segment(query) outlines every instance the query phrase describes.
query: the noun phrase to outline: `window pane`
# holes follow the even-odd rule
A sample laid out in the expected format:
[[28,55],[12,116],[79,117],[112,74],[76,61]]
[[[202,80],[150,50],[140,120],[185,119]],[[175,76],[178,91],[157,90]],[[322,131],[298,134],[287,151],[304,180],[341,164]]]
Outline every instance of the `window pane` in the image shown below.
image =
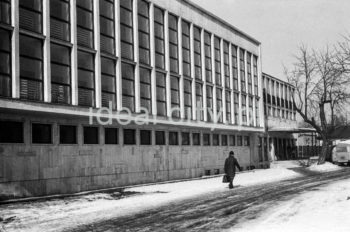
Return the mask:
[[157,131],[155,132],[156,138],[155,138],[156,140],[156,145],[165,145],[165,132],[163,131]]
[[76,144],[77,142],[77,135],[76,130],[77,130],[76,126],[61,125],[60,128],[60,143],[63,144]]
[[190,145],[190,133],[186,132],[182,132],[182,145]]
[[119,139],[118,133],[118,129],[116,128],[105,128],[105,144],[118,144],[118,137]]
[[135,145],[136,143],[136,139],[135,134],[136,136],[136,131],[132,129],[125,129],[123,130],[124,136],[124,144],[127,145]]
[[152,134],[150,130],[141,130],[140,133],[140,144],[143,145],[151,145],[152,143]]
[[99,142],[99,132],[98,127],[84,127],[84,144],[98,144]]
[[193,133],[193,145],[200,145],[200,133]]
[[32,143],[43,144],[51,144],[52,142],[52,126],[49,124],[32,124]]
[[178,145],[178,132],[169,132],[169,145]]
[[0,134],[0,143],[23,143],[23,123],[21,122],[4,121],[0,121],[0,129],[1,127]]

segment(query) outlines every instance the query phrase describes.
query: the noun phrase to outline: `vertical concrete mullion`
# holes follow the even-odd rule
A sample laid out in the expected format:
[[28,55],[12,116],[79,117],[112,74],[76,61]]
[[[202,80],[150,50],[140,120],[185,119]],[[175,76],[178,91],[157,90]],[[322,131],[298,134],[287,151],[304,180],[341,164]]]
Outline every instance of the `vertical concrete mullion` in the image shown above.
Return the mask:
[[100,26],[99,5],[99,0],[94,0],[93,5],[94,3],[93,9],[94,7],[94,46],[96,51],[95,60],[95,97],[96,105],[95,103],[96,108],[100,108],[102,104],[101,99],[102,92],[101,91],[101,61],[100,40]]
[[140,113],[141,100],[140,95],[140,75],[139,56],[139,49],[138,30],[138,7],[137,0],[133,0],[133,26],[134,46],[134,61],[136,62],[135,69],[135,95],[135,111],[136,113]]
[[205,45],[204,41],[205,37],[205,33],[204,29],[201,29],[201,66],[203,86],[202,92],[203,106],[203,118],[205,122],[208,120],[207,115],[207,100],[206,83],[206,72],[205,53]]
[[165,59],[166,79],[166,86],[167,100],[166,98],[167,104],[166,102],[167,108],[167,116],[169,117],[173,116],[171,114],[171,107],[172,109],[171,102],[171,96],[170,77],[170,66],[169,47],[169,25],[168,21],[169,15],[168,17],[169,12],[168,11],[164,11],[164,33],[165,53]]
[[231,120],[232,124],[235,124],[235,119],[234,114],[235,116],[234,105],[234,96],[233,87],[234,85],[233,80],[233,76],[232,55],[232,45],[233,44],[229,43],[229,69],[230,81],[231,103]]
[[115,0],[115,37],[116,53],[117,57],[116,68],[116,107],[117,111],[121,111],[122,109],[122,83],[121,64],[121,49],[120,30],[120,2],[119,0]]
[[216,89],[216,77],[215,60],[215,38],[214,34],[211,34],[211,56],[212,74],[212,80],[214,85],[213,88],[213,119],[214,123],[217,123],[218,120],[217,115],[217,106]]
[[256,116],[255,105],[256,105],[255,100],[256,99],[255,96],[256,95],[255,91],[254,68],[254,54],[252,54],[251,57],[251,66],[252,82],[252,91],[253,97],[252,104],[253,110],[252,108],[253,126],[256,126],[257,124],[256,120]]
[[246,117],[247,115],[246,125],[249,125],[249,100],[248,81],[248,70],[247,65],[248,67],[247,62],[247,50],[244,50],[244,57],[245,73],[245,80],[246,94],[247,92],[246,97]]
[[73,46],[72,45],[71,56],[71,87],[72,101],[72,105],[78,105],[78,65],[77,61],[78,57],[77,50],[77,38],[76,7],[76,0],[71,0],[70,3],[71,25],[70,23],[71,33],[71,42]]
[[240,52],[240,47],[237,46],[237,66],[238,82],[239,100],[239,105],[238,114],[239,122],[237,122],[238,125],[242,125],[242,92],[241,79],[241,75]]
[[178,29],[178,53],[179,73],[180,77],[179,81],[180,103],[180,118],[185,118],[185,114],[184,97],[184,83],[183,68],[183,64],[182,45],[182,18],[180,17],[178,17],[178,23],[177,21]]
[[11,57],[12,82],[12,97],[15,98],[20,98],[20,70],[19,63],[20,65],[19,50],[19,0],[12,0],[11,3],[11,23],[14,29],[13,31],[11,43],[12,50]]
[[50,54],[50,1],[43,1],[43,33],[45,37],[43,49],[43,66],[44,78],[43,82],[44,90],[44,101],[47,102],[51,102],[51,71],[50,59],[51,61]]
[[222,119],[224,124],[227,122],[226,115],[226,78],[225,73],[224,56],[224,41],[221,37],[220,42],[220,47],[221,65],[220,63],[221,69],[221,80],[223,88],[222,95],[222,115],[223,115]]
[[191,68],[192,86],[191,85],[192,92],[191,97],[192,95],[192,118],[193,120],[197,120],[196,109],[197,109],[196,96],[196,83],[194,57],[194,26],[191,22],[190,27],[190,54]]
[[152,115],[155,116],[157,115],[157,98],[156,79],[155,60],[155,41],[154,22],[154,3],[150,3],[149,13],[150,17],[149,16],[150,28],[150,58],[152,70],[151,71],[151,95],[152,93],[151,99],[152,111]]

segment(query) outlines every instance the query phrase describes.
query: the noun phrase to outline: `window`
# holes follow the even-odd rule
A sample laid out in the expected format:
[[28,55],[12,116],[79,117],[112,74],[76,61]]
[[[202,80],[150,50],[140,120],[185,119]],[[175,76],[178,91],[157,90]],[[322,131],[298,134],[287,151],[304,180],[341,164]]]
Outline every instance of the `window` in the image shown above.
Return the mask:
[[131,0],[120,0],[120,19],[121,51],[121,58],[133,61],[134,59],[134,49],[133,28],[133,1]]
[[219,38],[215,36],[214,38],[214,42],[215,58],[215,75],[216,85],[220,86],[222,85],[221,70],[221,53],[220,42],[220,38]]
[[146,1],[140,0],[138,0],[138,23],[139,51],[139,59],[140,63],[147,65],[150,65],[150,35],[149,14],[149,5]]
[[24,1],[19,1],[19,25],[21,29],[23,29],[42,34],[42,0],[26,0]]
[[178,132],[169,132],[169,145],[178,145]]
[[49,124],[41,124],[33,123],[32,126],[32,143],[37,144],[51,144],[52,142],[52,126]]
[[233,89],[237,91],[238,89],[238,68],[237,51],[237,47],[233,46],[231,47],[232,57],[232,66],[233,82]]
[[235,116],[234,115],[235,122],[233,122],[237,125],[239,122],[239,95],[238,93],[234,93],[234,114]]
[[210,146],[211,145],[210,138],[210,134],[205,134],[207,133],[203,134],[203,145],[206,146]]
[[227,146],[228,144],[228,139],[227,135],[222,135],[221,138],[221,145],[223,146]]
[[70,47],[62,46],[51,42],[51,94],[53,103],[57,103],[70,104],[71,102],[71,80],[70,51]]
[[175,76],[171,76],[171,101],[172,113],[172,117],[175,117],[179,118],[180,116],[180,103],[179,86],[179,78]]
[[212,63],[211,56],[212,58],[211,51],[211,34],[207,32],[205,32],[204,35],[205,53],[205,65],[206,81],[212,83]]
[[116,65],[115,60],[103,57],[101,57],[101,78],[102,98],[102,106],[105,107],[109,107],[109,103],[111,103],[113,109],[117,108],[116,107]]
[[23,137],[23,124],[22,122],[4,121],[0,121],[0,129],[1,127],[0,134],[0,143],[22,143],[24,142]]
[[178,19],[177,17],[171,14],[170,13],[168,18],[169,24],[169,46],[170,66],[170,72],[174,73],[178,73],[179,71],[179,65],[178,58],[179,60],[178,51],[178,27],[177,23]]
[[130,64],[122,62],[121,68],[122,72],[122,106],[129,109],[132,112],[136,111],[135,110],[135,94],[134,77],[135,75],[134,70],[134,66]]
[[59,39],[65,41],[70,41],[70,6],[69,1],[63,0],[51,0],[50,3],[50,35],[52,38]]
[[84,127],[84,144],[98,144],[99,142],[99,132],[98,127]]
[[[259,98],[256,98],[255,101],[255,110],[256,122],[256,126],[259,127],[260,127],[260,119],[259,104]],[[278,110],[278,112],[278,117],[280,114]]]
[[192,84],[191,80],[185,79],[184,80],[184,102],[185,118],[188,119],[192,119]]
[[136,130],[132,129],[125,129],[123,130],[124,136],[123,135],[124,140],[124,145],[136,145]]
[[249,136],[245,136],[244,139],[244,146],[250,146],[250,137]]
[[77,9],[76,7],[77,21],[77,41],[78,45],[83,46],[89,48],[94,48],[94,33],[93,12],[93,1],[91,0],[78,0],[76,1]]
[[66,125],[60,125],[59,128],[60,140],[60,144],[77,144],[77,134],[76,132],[77,130],[76,126]]
[[247,56],[247,65],[248,81],[248,93],[251,94],[252,94],[252,78],[251,67],[252,69],[251,61],[251,57],[252,57],[250,53],[248,51]]
[[147,69],[143,68],[140,68],[140,87],[141,103],[141,107],[146,108],[148,112],[150,115],[152,111],[151,102],[151,71]]
[[156,7],[154,7],[154,20],[155,40],[155,64],[156,68],[163,69],[164,71],[165,67],[165,50],[164,31],[164,14],[162,10]]
[[220,139],[219,134],[213,134],[213,146],[219,146],[220,144]]
[[190,133],[186,132],[182,132],[181,135],[182,141],[182,145],[190,145]]
[[234,135],[229,135],[229,145],[232,146],[236,146],[236,136]]
[[94,54],[86,52],[80,51],[78,49],[78,104],[81,106],[95,106],[95,86],[94,65]]
[[[0,29],[0,61],[1,59],[0,66],[0,96],[9,97],[11,97],[12,92],[11,91],[12,83],[11,85],[12,80],[11,75],[11,31]],[[3,17],[6,17],[6,15],[2,16],[1,14],[0,17],[0,22]],[[6,3],[2,3],[4,4],[4,8],[6,9]]]
[[223,121],[223,111],[222,107],[223,109],[222,94],[222,89],[218,88],[216,90],[217,107],[217,122],[222,123]]
[[224,42],[223,46],[224,50],[224,69],[225,83],[225,87],[228,89],[230,89],[230,72],[229,55],[229,43],[225,41]]
[[246,105],[247,105],[246,99],[247,99],[246,95],[242,95],[242,121],[243,125],[247,125],[247,109]]
[[237,146],[242,146],[243,145],[242,142],[242,136],[237,136]]
[[200,144],[200,133],[194,133],[192,134],[193,144],[195,146],[199,146]]
[[166,116],[167,114],[166,109],[167,111],[166,104],[166,76],[164,73],[156,72],[156,86],[157,104],[157,115],[160,116]]
[[165,142],[165,132],[163,131],[156,131],[155,133],[156,145],[163,145],[167,144]]
[[183,20],[182,21],[182,54],[183,62],[182,60],[183,72],[183,76],[190,78],[191,78],[191,61],[190,38],[190,24],[187,22]]
[[199,80],[202,80],[202,71],[201,48],[201,29],[198,27],[194,26],[193,30],[194,36],[194,56],[195,74],[195,78]]
[[105,144],[118,144],[119,142],[119,132],[117,128],[105,128]]
[[11,23],[11,1],[9,0],[0,0],[0,23],[2,23],[10,25]]
[[100,45],[101,51],[107,53],[111,54],[115,54],[115,32],[114,17],[115,19],[114,12],[114,0],[99,0],[100,12]]
[[254,83],[254,93],[257,97],[259,95],[258,88],[259,85],[258,80],[258,68],[257,64],[258,60],[257,56],[253,56],[253,67]]
[[196,108],[197,120],[203,121],[204,119],[203,110],[203,87],[201,83],[196,83],[196,90],[195,88],[196,94]]
[[228,90],[226,90],[225,93],[226,97],[225,95],[226,105],[226,119],[227,123],[231,124],[232,123],[231,110],[231,92]]
[[213,88],[214,87],[206,85],[208,86],[206,86],[207,103],[207,120],[208,122],[212,122],[213,120],[212,116],[213,114]]
[[249,125],[252,126],[254,125],[253,110],[253,97],[249,97],[249,101],[248,99],[249,103]]
[[152,131],[148,130],[140,130],[140,144],[143,145],[151,145],[152,143]]
[[246,85],[245,68],[245,51],[243,49],[239,49],[240,53],[240,69],[241,85],[241,92],[246,92]]
[[[36,38],[27,36],[20,34],[19,42],[20,44],[20,97],[23,99],[36,100],[40,101],[43,100],[43,56],[42,41]],[[20,2],[26,2],[25,0]]]

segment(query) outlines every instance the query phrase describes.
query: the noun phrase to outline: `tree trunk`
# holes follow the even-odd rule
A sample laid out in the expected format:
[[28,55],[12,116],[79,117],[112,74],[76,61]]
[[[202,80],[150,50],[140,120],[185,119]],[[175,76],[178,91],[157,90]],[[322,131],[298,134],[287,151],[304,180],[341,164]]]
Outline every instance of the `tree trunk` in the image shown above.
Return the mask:
[[329,142],[331,142],[327,139],[323,139],[323,141],[321,153],[319,156],[318,165],[324,164],[327,156],[328,156],[328,153],[330,150]]

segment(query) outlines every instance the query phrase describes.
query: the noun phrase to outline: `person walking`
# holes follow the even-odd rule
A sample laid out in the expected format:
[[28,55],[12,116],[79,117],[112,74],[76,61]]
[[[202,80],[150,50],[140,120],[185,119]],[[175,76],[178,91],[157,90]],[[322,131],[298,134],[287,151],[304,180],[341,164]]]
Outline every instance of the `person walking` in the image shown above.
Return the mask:
[[241,168],[237,160],[234,156],[234,152],[232,151],[229,152],[229,156],[230,157],[226,158],[224,168],[225,175],[228,177],[229,181],[229,188],[232,189],[233,187],[233,180],[235,176],[236,170],[236,166],[241,172]]

